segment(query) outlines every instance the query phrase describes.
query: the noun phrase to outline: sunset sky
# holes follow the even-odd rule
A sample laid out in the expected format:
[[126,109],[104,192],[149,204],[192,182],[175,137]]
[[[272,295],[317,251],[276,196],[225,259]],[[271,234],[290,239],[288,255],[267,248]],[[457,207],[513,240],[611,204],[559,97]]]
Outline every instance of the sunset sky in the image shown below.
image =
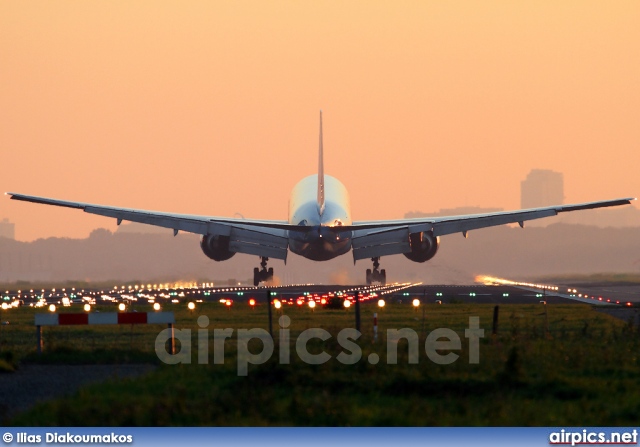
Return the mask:
[[[351,193],[353,220],[397,218],[412,210],[428,211],[468,205],[514,209],[520,206],[520,182],[533,167],[564,172],[566,203],[640,195],[640,1],[414,1],[312,1],[302,2],[250,1],[152,1],[59,2],[7,1],[0,3],[0,190],[117,206],[219,216],[286,219],[289,191],[300,178],[316,172],[319,110],[324,114],[325,172],[341,179]],[[0,197],[0,217],[14,221],[19,241],[53,236],[85,237],[96,227],[115,228],[115,220],[69,210],[13,201]]]

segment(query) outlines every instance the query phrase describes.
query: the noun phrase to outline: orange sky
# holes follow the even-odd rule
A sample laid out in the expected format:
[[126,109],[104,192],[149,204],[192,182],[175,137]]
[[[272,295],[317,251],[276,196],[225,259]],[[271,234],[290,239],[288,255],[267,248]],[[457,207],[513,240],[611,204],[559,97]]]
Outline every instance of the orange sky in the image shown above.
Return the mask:
[[[519,207],[520,182],[533,167],[564,172],[566,203],[640,195],[640,1],[371,2],[153,1],[92,2],[0,2],[0,190],[136,208],[222,216],[241,212],[245,217],[285,219],[290,188],[302,177],[316,171],[319,108],[324,110],[325,172],[340,178],[351,192],[354,219],[396,218],[411,210],[434,211],[444,207],[472,205],[510,209]],[[51,236],[84,237],[95,227],[115,228],[115,221],[74,211],[0,199],[0,216],[15,222],[19,241]]]

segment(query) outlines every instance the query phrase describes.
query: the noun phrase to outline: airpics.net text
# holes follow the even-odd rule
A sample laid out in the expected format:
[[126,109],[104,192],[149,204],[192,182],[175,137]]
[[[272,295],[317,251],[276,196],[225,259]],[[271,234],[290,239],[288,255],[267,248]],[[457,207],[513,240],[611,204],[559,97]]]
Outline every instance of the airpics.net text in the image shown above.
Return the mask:
[[[216,328],[213,332],[213,364],[224,364],[226,340],[233,338],[235,331],[237,339],[237,371],[239,376],[248,376],[248,364],[257,365],[264,364],[274,355],[275,347],[274,339],[265,329],[259,328],[246,329]],[[427,334],[424,344],[424,351],[428,359],[435,364],[446,365],[456,362],[461,356],[455,352],[462,350],[462,338],[451,328],[437,328]],[[164,329],[157,336],[155,342],[155,350],[159,359],[166,364],[192,364],[192,338],[191,329],[175,329],[174,336],[180,346],[179,352],[172,354],[168,353],[165,346],[172,336],[171,329]],[[398,343],[403,339],[407,341],[408,364],[417,364],[420,359],[419,335],[412,328],[386,329],[386,364],[398,364]],[[319,353],[310,353],[307,345],[313,338],[325,342],[333,337],[331,333],[321,328],[310,328],[301,332],[295,340],[295,352],[302,361],[308,364],[316,365],[325,363],[332,359],[331,355],[322,349]],[[361,361],[363,354],[362,349],[357,341],[363,334],[354,328],[345,328],[338,332],[336,339],[342,350],[334,359],[345,365],[352,365]],[[476,316],[470,316],[468,327],[464,331],[464,338],[468,339],[468,360],[470,364],[480,363],[479,340],[484,337],[484,329],[480,328],[480,319]],[[289,364],[291,360],[291,350],[292,340],[289,327],[291,323],[290,317],[284,315],[279,318],[278,341],[278,359],[280,364]],[[209,318],[202,314],[197,321],[199,328],[197,332],[197,364],[209,364]],[[260,352],[252,353],[249,349],[249,343],[253,340],[259,340],[262,345]],[[381,356],[371,352],[366,358],[370,364],[378,364]]]

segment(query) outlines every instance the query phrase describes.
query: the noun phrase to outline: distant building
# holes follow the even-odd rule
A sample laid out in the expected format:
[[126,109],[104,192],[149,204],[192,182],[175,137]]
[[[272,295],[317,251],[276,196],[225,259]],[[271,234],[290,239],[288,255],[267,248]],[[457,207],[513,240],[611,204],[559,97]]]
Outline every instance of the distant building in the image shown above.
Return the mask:
[[10,222],[7,218],[4,218],[0,223],[0,237],[4,237],[10,239],[15,240],[15,224]]
[[407,218],[438,217],[449,216],[455,216],[459,215],[476,214],[492,213],[496,212],[505,211],[501,208],[492,208],[472,207],[466,206],[462,207],[442,209],[436,212],[428,213],[417,211],[407,212],[404,217]]
[[535,169],[528,174],[526,179],[521,182],[521,208],[524,209],[564,204],[564,193],[563,174],[549,170]]
[[168,235],[172,234],[172,230],[166,228],[140,223],[132,222],[130,223],[123,223],[117,227],[116,234],[120,234],[125,233],[129,234],[133,233],[142,234],[161,234]]
[[572,213],[564,213],[559,217],[559,222],[567,224],[575,224],[595,226],[602,228],[611,227],[615,228],[634,227],[640,227],[640,209],[632,205],[630,206],[624,206],[589,210]]

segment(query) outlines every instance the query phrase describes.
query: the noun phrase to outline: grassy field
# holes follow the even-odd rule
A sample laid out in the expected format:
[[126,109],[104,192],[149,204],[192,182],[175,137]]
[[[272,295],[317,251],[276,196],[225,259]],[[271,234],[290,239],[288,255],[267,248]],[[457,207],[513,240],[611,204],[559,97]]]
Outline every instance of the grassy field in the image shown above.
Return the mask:
[[[236,334],[239,328],[267,328],[267,310],[264,304],[253,310],[237,302],[230,310],[218,303],[204,303],[191,314],[183,304],[164,307],[176,313],[178,329],[192,329],[192,364],[166,365],[158,361],[153,345],[161,326],[109,326],[44,328],[45,354],[39,358],[35,353],[34,309],[20,308],[3,313],[2,319],[11,321],[0,333],[0,345],[6,359],[19,368],[31,362],[54,363],[98,363],[157,362],[160,367],[144,377],[89,386],[69,397],[41,404],[9,421],[14,425],[63,425],[67,426],[106,425],[313,425],[383,425],[387,426],[456,425],[635,425],[640,411],[640,335],[634,326],[600,313],[588,305],[548,305],[548,333],[543,305],[501,305],[498,335],[491,335],[493,305],[463,304],[425,305],[425,319],[408,304],[389,304],[381,311],[371,303],[362,307],[362,336],[357,342],[364,355],[355,365],[343,365],[335,357],[345,349],[335,340],[340,329],[353,326],[353,308],[348,311],[285,306],[284,313],[291,318],[291,364],[278,364],[278,311],[273,318],[276,348],[271,359],[262,365],[249,365],[247,377],[237,375]],[[427,333],[442,326],[454,330],[462,340],[459,358],[450,365],[436,365],[425,355],[424,340]],[[408,364],[407,342],[400,342],[398,364],[386,364],[386,329],[412,328],[421,338],[419,364]],[[312,340],[308,346],[312,353],[327,352],[332,358],[322,365],[307,365],[296,355],[295,340],[300,332],[313,327],[325,328],[333,336],[326,341]],[[486,335],[480,342],[480,363],[469,364],[469,344],[463,333],[471,316],[478,316]],[[197,364],[197,316],[208,315],[209,365]],[[233,337],[226,342],[224,364],[213,364],[214,328],[235,328]],[[372,341],[373,312],[378,312],[379,340]],[[367,361],[369,353],[378,353],[381,361],[374,366]],[[262,344],[256,341],[249,346],[254,353],[259,352]],[[149,306],[140,305],[137,311],[149,311]]]

